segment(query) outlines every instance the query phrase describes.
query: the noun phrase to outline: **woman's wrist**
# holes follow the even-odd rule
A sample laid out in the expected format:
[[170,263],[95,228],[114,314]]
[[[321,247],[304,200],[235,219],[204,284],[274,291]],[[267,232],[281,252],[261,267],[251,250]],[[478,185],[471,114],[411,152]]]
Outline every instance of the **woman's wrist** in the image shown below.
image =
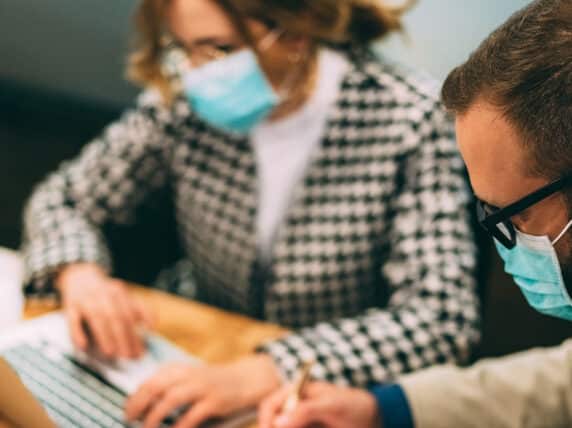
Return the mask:
[[245,388],[244,393],[246,402],[256,404],[264,398],[282,386],[282,378],[279,369],[272,357],[266,354],[256,354],[238,363],[243,376],[245,377],[244,382]]
[[73,263],[61,267],[54,280],[54,286],[59,293],[63,293],[68,284],[73,283],[79,280],[85,280],[85,276],[98,277],[106,277],[106,272],[102,267],[94,263]]

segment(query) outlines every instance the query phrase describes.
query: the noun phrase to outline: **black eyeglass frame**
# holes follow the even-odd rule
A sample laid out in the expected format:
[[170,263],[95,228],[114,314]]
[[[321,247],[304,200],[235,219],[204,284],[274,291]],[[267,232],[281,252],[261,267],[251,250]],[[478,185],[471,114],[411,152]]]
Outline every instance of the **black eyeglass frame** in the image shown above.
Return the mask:
[[[522,212],[541,201],[561,190],[572,183],[572,174],[569,174],[531,193],[517,201],[507,206],[492,213],[488,213],[486,207],[490,205],[477,198],[477,218],[479,223],[484,230],[499,241],[500,243],[508,249],[512,249],[516,244],[516,231],[514,226],[510,220],[510,218]],[[503,225],[507,230],[510,236],[507,236],[498,226]]]

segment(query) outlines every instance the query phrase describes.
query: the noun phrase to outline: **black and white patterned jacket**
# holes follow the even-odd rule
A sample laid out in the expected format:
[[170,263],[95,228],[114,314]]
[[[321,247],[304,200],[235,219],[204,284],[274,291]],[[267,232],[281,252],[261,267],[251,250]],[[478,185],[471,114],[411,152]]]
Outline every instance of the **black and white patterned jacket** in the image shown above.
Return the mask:
[[451,124],[434,94],[423,81],[411,73],[364,56],[352,59],[352,66],[344,80],[319,151],[297,191],[275,243],[271,268],[262,276],[257,269],[256,213],[257,187],[255,157],[248,139],[220,134],[197,119],[183,99],[166,109],[157,94],[149,90],[141,96],[136,106],[85,148],[78,158],[64,165],[37,188],[26,209],[24,253],[29,284],[38,291],[49,289],[52,276],[60,265],[81,261],[96,262],[110,269],[110,258],[101,230],[105,222],[127,222],[149,193],[167,184],[173,188],[178,225],[186,256],[192,266],[197,300],[296,329],[293,335],[263,345],[259,351],[271,354],[286,376],[290,376],[302,359],[316,359],[315,377],[362,386],[434,364],[463,361],[478,338],[478,302],[475,289],[475,250],[466,209],[469,199],[463,174],[463,164],[457,152]]

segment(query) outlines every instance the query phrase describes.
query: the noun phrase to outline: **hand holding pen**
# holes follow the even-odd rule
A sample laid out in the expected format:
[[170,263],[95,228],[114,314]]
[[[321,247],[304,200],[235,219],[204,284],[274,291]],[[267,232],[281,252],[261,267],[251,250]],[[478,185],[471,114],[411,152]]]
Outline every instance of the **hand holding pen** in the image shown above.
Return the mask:
[[259,428],[309,428],[313,427],[336,428],[378,428],[382,427],[375,396],[364,390],[342,387],[320,382],[309,382],[312,363],[305,363],[300,370],[294,383],[281,389],[263,402],[259,410]]

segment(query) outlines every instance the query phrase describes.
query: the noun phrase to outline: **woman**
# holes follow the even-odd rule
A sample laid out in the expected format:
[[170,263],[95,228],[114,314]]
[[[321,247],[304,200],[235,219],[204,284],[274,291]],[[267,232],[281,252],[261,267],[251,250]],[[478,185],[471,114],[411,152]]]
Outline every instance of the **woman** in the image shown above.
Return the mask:
[[133,109],[84,150],[78,159],[65,165],[37,189],[27,209],[25,250],[29,282],[34,290],[60,292],[75,344],[81,348],[88,346],[85,324],[98,348],[107,356],[135,357],[143,350],[137,331],[150,317],[129,295],[123,282],[111,277],[110,258],[100,230],[105,223],[127,221],[152,191],[169,185],[173,189],[179,229],[188,263],[192,266],[193,288],[181,281],[181,293],[200,301],[298,330],[293,335],[262,345],[258,354],[228,365],[199,368],[170,366],[148,382],[128,403],[127,414],[132,420],[146,416],[146,427],[154,426],[175,407],[194,404],[182,418],[183,426],[196,426],[200,421],[255,404],[293,374],[301,360],[315,359],[314,378],[361,386],[439,362],[463,360],[477,337],[477,303],[473,273],[475,257],[466,208],[467,196],[461,163],[456,152],[451,124],[433,95],[416,76],[390,64],[379,64],[368,52],[369,44],[399,27],[400,12],[363,0],[144,0],[138,13],[139,45],[131,60],[131,75],[147,89]]

